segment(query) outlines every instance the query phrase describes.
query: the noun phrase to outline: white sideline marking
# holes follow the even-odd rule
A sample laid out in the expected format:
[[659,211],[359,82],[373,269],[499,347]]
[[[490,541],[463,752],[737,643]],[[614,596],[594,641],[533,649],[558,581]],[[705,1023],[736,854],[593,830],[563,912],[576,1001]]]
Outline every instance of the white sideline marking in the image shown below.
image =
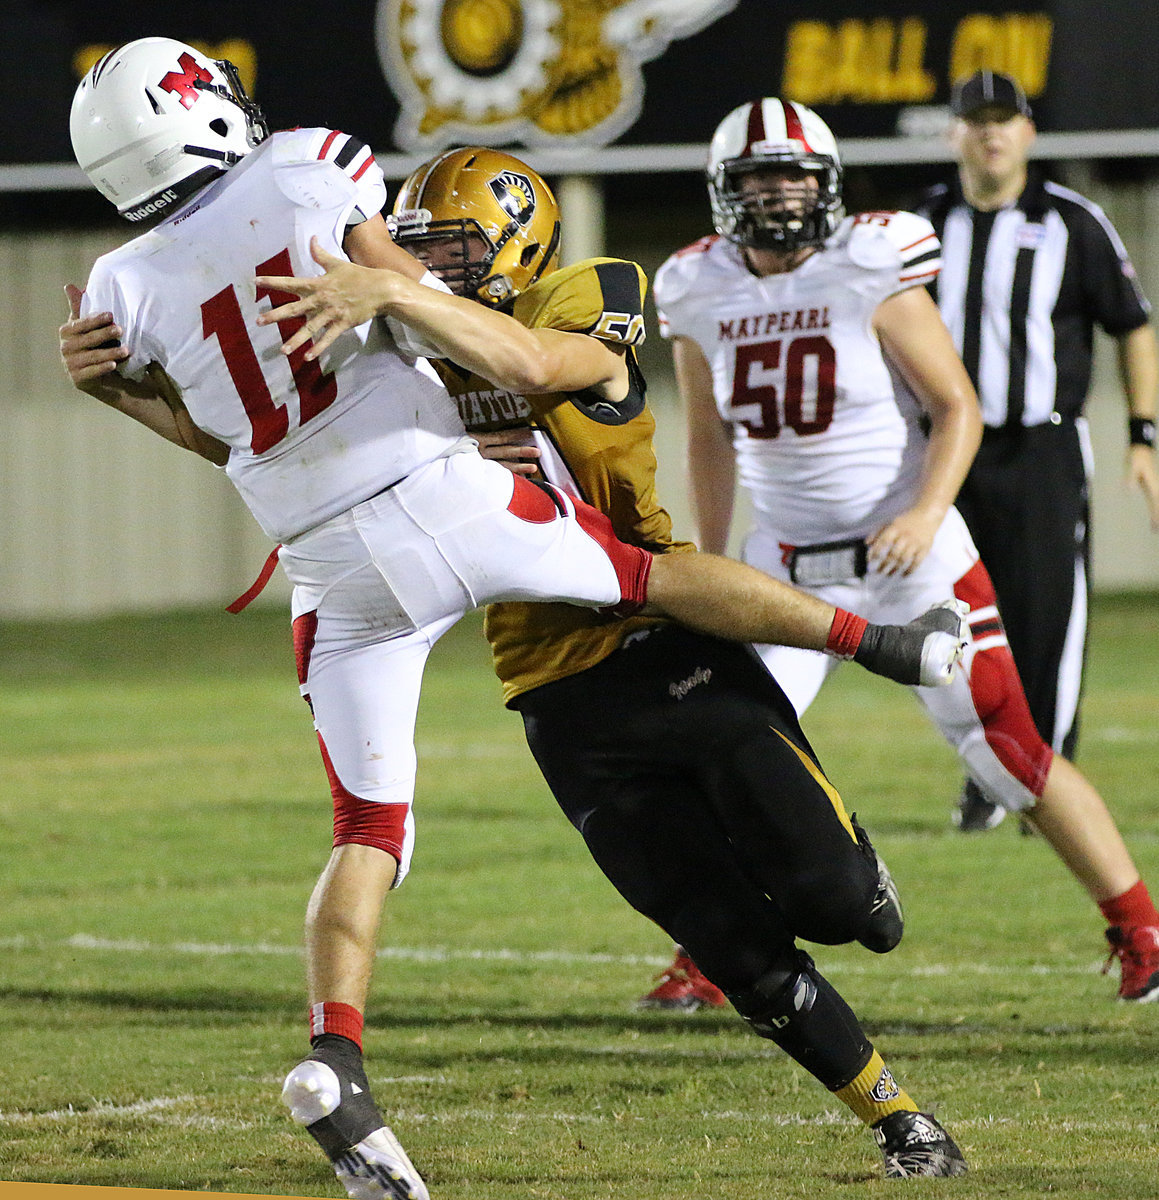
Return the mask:
[[[301,957],[303,948],[262,942],[247,944],[187,942],[160,943],[134,939],[110,939],[79,932],[64,939],[41,939],[19,936],[0,938],[0,950],[35,950],[62,946],[79,950],[110,951],[125,954],[151,953],[158,954],[259,957],[266,956]],[[444,947],[384,947],[377,951],[378,958],[418,962],[484,961],[517,963],[554,963],[586,965],[666,966],[671,961],[670,957],[560,951],[524,951],[512,949],[456,949]],[[987,977],[1009,976],[1011,963],[970,962],[957,964],[925,963],[900,968],[891,960],[891,974],[915,978],[960,976],[965,975]],[[1074,976],[1102,972],[1102,960],[1092,963],[1019,964],[1017,968],[1021,973],[1039,976]],[[881,968],[857,963],[834,962],[822,965],[826,974],[855,975],[875,973]]]

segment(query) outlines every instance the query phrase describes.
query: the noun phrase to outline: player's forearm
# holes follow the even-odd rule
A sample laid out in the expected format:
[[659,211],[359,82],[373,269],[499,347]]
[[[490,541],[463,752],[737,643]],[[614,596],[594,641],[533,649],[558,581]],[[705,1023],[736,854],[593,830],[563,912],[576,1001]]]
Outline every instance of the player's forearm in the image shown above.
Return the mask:
[[166,403],[147,382],[135,383],[115,374],[77,385],[79,390],[130,418],[167,440],[179,445],[183,445],[173,413]]
[[968,395],[957,395],[929,409],[931,423],[925,458],[913,507],[926,512],[940,520],[954,502],[968,473],[981,441],[982,425],[979,409],[972,388]]
[[198,430],[190,422],[183,427],[177,416],[162,398],[123,394],[114,395],[109,388],[110,395],[107,399],[101,396],[95,397],[171,443],[196,454],[217,465],[223,465],[228,457],[228,447]]
[[511,317],[472,301],[429,288],[397,276],[388,276],[378,284],[379,312],[393,317],[416,332],[423,341],[438,348],[446,358],[484,378],[497,387],[517,393],[534,393],[555,390],[562,373],[553,346]]
[[704,431],[704,435],[689,433],[689,477],[692,507],[697,531],[697,545],[710,554],[724,554],[727,547],[734,509],[735,487],[735,461],[733,449],[719,428],[713,431]]
[[734,507],[734,485],[732,471],[724,468],[714,478],[706,471],[698,471],[692,489],[692,504],[697,533],[697,544],[704,551],[714,554],[724,554],[727,549]]
[[1156,416],[1157,398],[1159,391],[1159,352],[1153,327],[1147,323],[1118,339],[1120,375],[1130,417],[1154,421]]

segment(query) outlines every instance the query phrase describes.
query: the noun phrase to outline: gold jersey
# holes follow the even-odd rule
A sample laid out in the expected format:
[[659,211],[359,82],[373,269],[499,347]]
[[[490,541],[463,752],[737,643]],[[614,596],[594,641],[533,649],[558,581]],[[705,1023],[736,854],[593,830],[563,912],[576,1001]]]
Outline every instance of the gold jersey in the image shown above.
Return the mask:
[[[583,333],[625,346],[631,383],[626,398],[613,404],[592,393],[530,396],[510,394],[446,362],[435,363],[470,432],[524,427],[541,452],[540,467],[545,479],[607,514],[619,539],[657,553],[693,550],[691,543],[673,541],[671,520],[655,494],[654,418],[645,403],[645,386],[633,349],[644,337],[643,303],[648,281],[636,263],[597,257],[555,271],[528,288],[515,302],[513,316],[528,328],[548,328]],[[521,693],[594,666],[617,648],[629,632],[659,623],[653,616],[620,620],[568,604],[508,602],[489,606],[484,628],[508,704]]]

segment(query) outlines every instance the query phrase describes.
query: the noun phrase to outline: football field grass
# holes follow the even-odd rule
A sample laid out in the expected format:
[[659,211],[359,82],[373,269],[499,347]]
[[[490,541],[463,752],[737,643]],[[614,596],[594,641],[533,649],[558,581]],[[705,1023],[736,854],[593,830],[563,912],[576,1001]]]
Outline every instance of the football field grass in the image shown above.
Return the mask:
[[[1159,1196],[1159,1006],[1116,1003],[1117,970],[1104,977],[1101,917],[1040,839],[1020,836],[1012,819],[988,835],[960,836],[947,822],[960,783],[956,763],[905,692],[847,665],[804,721],[824,766],[890,863],[907,908],[907,936],[895,953],[878,958],[857,947],[813,948],[818,964],[851,1003],[901,1083],[950,1128],[972,1165],[965,1179],[885,1183],[872,1137],[812,1078],[727,1011],[679,1015],[635,1011],[632,1003],[670,956],[668,939],[626,906],[598,872],[536,774],[515,715],[503,710],[475,617],[443,639],[429,666],[419,727],[418,842],[411,878],[389,901],[366,1031],[367,1070],[384,1114],[426,1177],[434,1200],[776,1200],[943,1194],[974,1198],[1040,1196],[1145,1200]],[[253,609],[240,618],[208,613],[0,627],[0,1180],[340,1197],[342,1191],[320,1153],[277,1102],[281,1079],[306,1048],[300,928],[306,899],[329,850],[330,802],[306,708],[297,694],[284,615]],[[1104,598],[1096,604],[1080,764],[1105,794],[1151,887],[1159,895],[1159,596]]]

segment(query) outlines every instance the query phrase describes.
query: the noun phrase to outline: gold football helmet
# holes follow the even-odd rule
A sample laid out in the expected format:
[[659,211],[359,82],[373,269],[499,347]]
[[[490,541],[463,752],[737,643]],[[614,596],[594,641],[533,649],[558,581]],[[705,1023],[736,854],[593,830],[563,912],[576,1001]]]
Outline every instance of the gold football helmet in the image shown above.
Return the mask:
[[455,293],[498,308],[508,305],[526,288],[558,265],[560,233],[559,207],[554,195],[539,175],[515,156],[484,147],[467,147],[444,152],[420,166],[404,181],[393,207],[392,228],[395,240],[423,261]]

